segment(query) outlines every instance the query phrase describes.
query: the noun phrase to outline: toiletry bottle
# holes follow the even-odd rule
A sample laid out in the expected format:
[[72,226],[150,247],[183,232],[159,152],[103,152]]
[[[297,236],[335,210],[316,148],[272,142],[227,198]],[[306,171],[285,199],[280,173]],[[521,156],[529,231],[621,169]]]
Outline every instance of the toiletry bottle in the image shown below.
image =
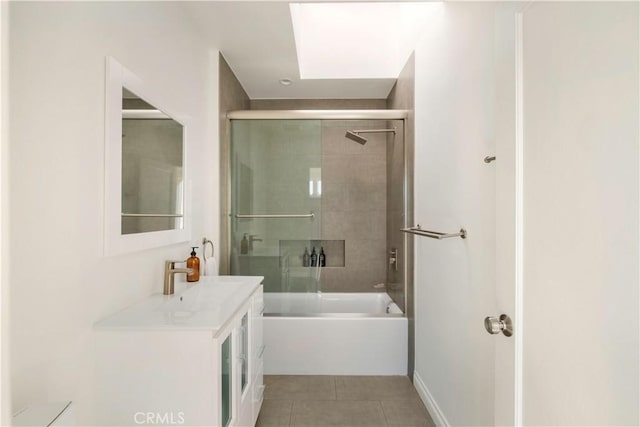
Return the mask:
[[308,267],[310,264],[310,256],[308,251],[306,247],[305,248],[304,253],[302,257],[302,266],[304,267]]
[[326,265],[326,257],[322,246],[321,249],[319,256],[319,264],[321,267],[325,267]]
[[310,258],[311,267],[312,266],[317,266],[318,256],[316,252],[315,246],[314,246],[311,253]]
[[187,275],[187,282],[195,282],[199,281],[200,271],[200,259],[196,255],[195,249],[199,247],[192,247],[191,256],[187,259],[186,264],[187,268],[193,269],[193,273]]
[[249,242],[247,238],[247,233],[245,233],[242,240],[241,239],[240,248],[240,254],[248,254],[249,244]]

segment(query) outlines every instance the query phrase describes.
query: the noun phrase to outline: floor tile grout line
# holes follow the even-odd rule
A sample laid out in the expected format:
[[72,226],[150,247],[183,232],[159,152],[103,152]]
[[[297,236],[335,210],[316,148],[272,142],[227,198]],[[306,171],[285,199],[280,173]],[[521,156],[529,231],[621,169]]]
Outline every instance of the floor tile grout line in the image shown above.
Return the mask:
[[337,385],[336,376],[333,376],[332,379],[333,380],[334,396],[335,400],[338,401],[337,389]]
[[384,406],[382,405],[382,401],[378,401],[378,403],[380,406],[382,411],[386,426],[389,426],[389,422],[385,411],[384,410]]
[[291,403],[291,405],[289,413],[289,421],[287,425],[290,427],[292,423],[293,415],[293,410],[295,402],[295,400],[292,400]]

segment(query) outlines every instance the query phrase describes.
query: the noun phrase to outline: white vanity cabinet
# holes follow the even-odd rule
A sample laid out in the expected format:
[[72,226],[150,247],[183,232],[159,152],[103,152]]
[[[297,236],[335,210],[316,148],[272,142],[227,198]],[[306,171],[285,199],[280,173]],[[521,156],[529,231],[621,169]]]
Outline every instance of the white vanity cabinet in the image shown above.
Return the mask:
[[262,319],[265,307],[263,293],[261,290],[253,296],[252,303],[252,313],[253,319],[250,325],[252,361],[250,365],[250,374],[253,379],[252,400],[252,425],[255,425],[262,405],[265,388],[263,379],[264,365],[263,360],[265,348],[263,337],[263,323]]
[[264,310],[263,294],[261,290],[253,295],[249,310],[241,318],[238,336],[238,348],[240,349],[238,357],[238,373],[236,377],[238,381],[237,389],[238,411],[237,426],[255,426],[262,403],[264,390],[262,359],[264,350],[262,332],[262,318]]
[[[248,292],[233,299],[227,298],[219,303],[225,305],[226,312],[215,315],[214,310],[206,301],[193,305],[209,312],[205,316],[196,311],[162,310],[167,304],[151,304],[161,312],[158,319],[163,318],[169,323],[160,328],[151,327],[148,320],[136,323],[131,313],[135,306],[96,324],[95,412],[97,425],[115,426],[150,425],[218,426],[245,427],[254,426],[262,401],[262,322],[263,298],[262,287],[258,281]],[[171,301],[187,302],[191,296],[184,293],[182,301],[178,294]],[[231,310],[232,315],[223,316]],[[228,307],[235,302],[237,307]]]

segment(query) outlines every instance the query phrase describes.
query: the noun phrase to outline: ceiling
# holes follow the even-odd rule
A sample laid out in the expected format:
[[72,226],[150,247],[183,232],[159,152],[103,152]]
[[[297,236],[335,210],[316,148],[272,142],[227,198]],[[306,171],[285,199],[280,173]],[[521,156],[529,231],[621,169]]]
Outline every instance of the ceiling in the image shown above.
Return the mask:
[[[288,2],[254,2],[202,1],[200,2],[185,2],[184,6],[197,28],[209,45],[220,50],[251,99],[330,99],[334,98],[351,99],[365,98],[374,99],[386,98],[395,82],[395,78],[300,79],[294,34]],[[283,78],[292,79],[292,85],[284,86],[278,81]],[[380,55],[386,54],[380,49]],[[386,28],[379,28],[383,33]]]

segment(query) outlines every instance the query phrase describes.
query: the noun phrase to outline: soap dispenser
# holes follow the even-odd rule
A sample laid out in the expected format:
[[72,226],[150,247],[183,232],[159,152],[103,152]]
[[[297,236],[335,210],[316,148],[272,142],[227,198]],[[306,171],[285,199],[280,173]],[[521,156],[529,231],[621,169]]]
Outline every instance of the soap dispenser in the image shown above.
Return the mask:
[[248,254],[249,248],[249,241],[247,238],[247,233],[244,233],[243,239],[241,240],[240,245],[240,254]]
[[187,282],[195,282],[199,281],[200,269],[200,261],[196,254],[195,250],[199,247],[192,247],[191,256],[187,259],[186,264],[187,268],[193,270],[193,272],[187,275]]

